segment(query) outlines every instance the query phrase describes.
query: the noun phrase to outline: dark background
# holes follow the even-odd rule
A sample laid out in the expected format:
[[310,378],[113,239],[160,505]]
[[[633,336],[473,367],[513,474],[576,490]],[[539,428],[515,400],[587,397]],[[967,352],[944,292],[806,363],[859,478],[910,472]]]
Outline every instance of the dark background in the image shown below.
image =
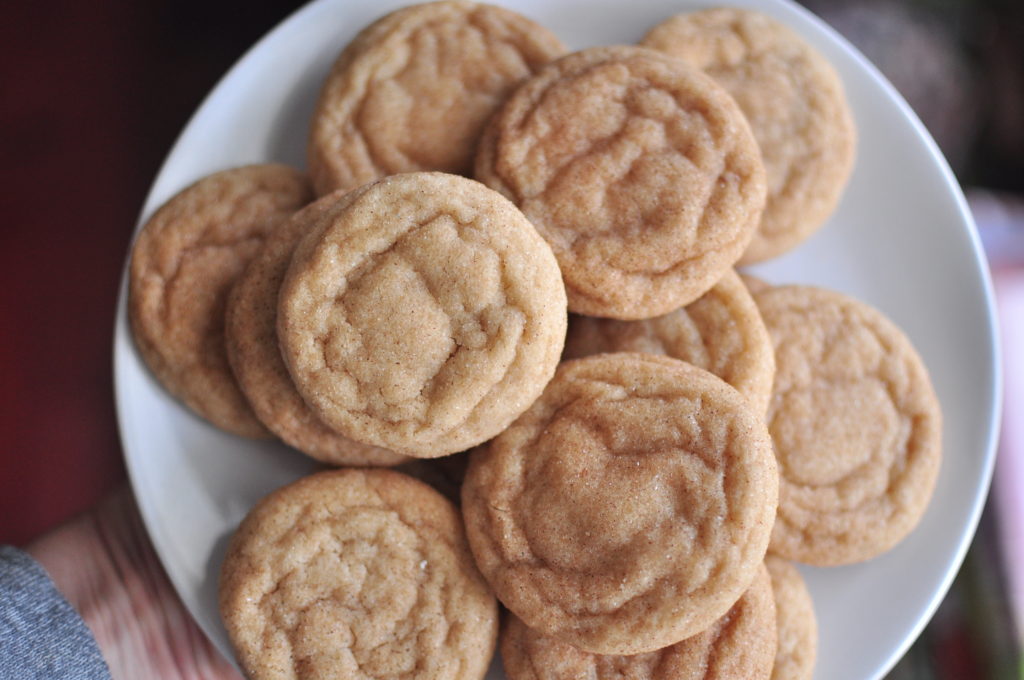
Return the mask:
[[[2,172],[0,243],[0,432],[4,435],[0,466],[0,543],[21,544],[92,504],[126,478],[116,428],[112,387],[112,331],[121,269],[142,203],[165,154],[203,97],[251,44],[302,3],[258,0],[248,2],[101,0],[87,3],[61,0],[47,3],[5,3],[0,36],[0,165]],[[985,187],[1024,196],[1024,4],[1016,0],[927,0],[888,2],[808,0],[807,4],[859,46],[901,90],[935,136],[964,187]],[[970,656],[970,638],[949,642]]]

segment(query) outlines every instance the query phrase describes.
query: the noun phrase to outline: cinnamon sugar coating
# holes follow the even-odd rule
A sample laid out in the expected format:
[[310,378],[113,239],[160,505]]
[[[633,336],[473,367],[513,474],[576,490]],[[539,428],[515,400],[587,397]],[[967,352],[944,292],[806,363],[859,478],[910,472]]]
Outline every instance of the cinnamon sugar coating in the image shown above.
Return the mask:
[[530,629],[513,615],[509,616],[500,637],[501,652],[507,676],[512,680],[578,680],[584,678],[650,680],[768,680],[771,674],[776,644],[775,607],[767,570],[762,566],[750,587],[730,610],[707,630],[668,647],[649,653],[627,656],[594,655]]
[[468,449],[498,434],[534,401],[554,372],[564,341],[567,315],[564,288],[551,250],[524,216],[503,197],[475,181],[439,172],[395,175],[366,186],[325,210],[295,251],[278,300],[278,334],[282,353],[299,393],[325,423],[353,439],[415,457],[432,458]]
[[736,390],[708,372],[668,357],[620,352],[564,362],[540,399],[504,433],[472,454],[462,494],[462,507],[470,543],[479,567],[501,601],[530,627],[592,653],[623,655],[641,653],[665,647],[704,630],[726,613],[751,583],[765,553],[776,506],[777,475],[763,419]]
[[225,430],[248,437],[267,437],[271,435],[257,419],[235,381],[228,362],[224,338],[224,314],[230,288],[260,248],[265,237],[313,198],[306,176],[291,167],[274,164],[260,164],[227,170],[205,177],[178,193],[153,214],[142,228],[133,248],[129,274],[129,318],[138,350],[163,386],[199,415]]
[[754,295],[776,349],[776,377],[767,417],[780,473],[780,502],[770,550],[790,560],[823,566],[846,564],[869,559],[891,549],[919,523],[933,492],[941,460],[941,411],[924,365],[905,334],[877,310],[843,294],[814,287],[790,285],[771,288]]
[[391,470],[333,470],[306,477],[271,494],[252,509],[232,538],[220,574],[220,611],[240,665],[251,680],[300,680],[330,677],[369,679],[444,677],[456,680],[480,680],[484,676],[494,649],[498,626],[496,602],[473,563],[457,511],[452,504],[424,484]]
[[708,290],[743,253],[757,225],[765,199],[764,170],[757,145],[742,114],[730,96],[703,73],[682,61],[642,47],[593,47],[554,61],[517,89],[486,128],[477,155],[475,177],[513,199],[551,245],[563,271],[571,312],[629,320],[662,315],[691,302]]
[[772,680],[812,680],[816,657],[818,633],[813,603],[803,577],[793,564],[775,555],[768,555],[765,560],[771,579],[772,590],[774,595],[778,634],[778,644],[772,674]]
[[511,89],[542,66],[565,52],[565,47],[550,31],[516,12],[496,6],[456,0],[411,5],[387,15],[365,29],[343,50],[324,85],[312,120],[308,151],[310,172],[319,195],[338,189],[351,189],[389,174],[432,170],[469,175],[478,138],[486,122]]
[[717,8],[671,17],[651,30],[641,44],[683,59],[709,74],[734,97],[748,120],[762,154],[767,177],[768,198],[758,230],[739,263],[747,264],[772,258],[792,249],[818,229],[833,212],[846,185],[854,163],[856,134],[853,119],[840,79],[826,59],[789,28],[762,13],[733,8]]
[[641,352],[665,355],[685,361],[719,376],[742,393],[762,412],[767,410],[774,372],[774,354],[770,339],[755,303],[743,282],[734,270],[729,270],[710,290],[695,301],[666,315],[645,320],[627,321],[576,316],[571,317],[563,357],[568,359],[606,352]]
[[279,350],[276,328],[278,294],[296,245],[320,216],[337,198],[325,197],[301,210],[273,232],[232,289],[226,312],[226,344],[232,369],[242,390],[260,421],[287,444],[322,462],[332,465],[393,465],[406,461],[406,457],[389,450],[355,441],[326,426],[309,408],[296,389]]

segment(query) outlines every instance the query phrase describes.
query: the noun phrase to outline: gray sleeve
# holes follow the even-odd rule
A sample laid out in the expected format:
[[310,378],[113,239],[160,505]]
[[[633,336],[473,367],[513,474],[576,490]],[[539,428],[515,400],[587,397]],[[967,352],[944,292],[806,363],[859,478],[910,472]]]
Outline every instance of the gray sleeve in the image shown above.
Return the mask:
[[80,616],[57,589],[43,568],[27,554],[11,546],[0,546],[0,680],[111,680],[109,670],[90,631]]

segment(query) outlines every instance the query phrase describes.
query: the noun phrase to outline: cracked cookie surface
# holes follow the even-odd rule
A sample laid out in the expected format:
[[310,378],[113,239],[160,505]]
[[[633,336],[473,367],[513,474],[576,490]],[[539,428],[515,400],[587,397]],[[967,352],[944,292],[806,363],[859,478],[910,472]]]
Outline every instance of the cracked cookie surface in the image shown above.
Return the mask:
[[571,317],[563,357],[569,359],[607,352],[640,352],[665,355],[682,360],[709,371],[720,377],[744,394],[763,413],[767,409],[774,372],[774,354],[771,342],[756,305],[743,282],[735,271],[729,269],[716,285],[695,301],[666,315],[645,320],[631,321],[575,316]]
[[776,376],[767,418],[779,466],[780,500],[770,551],[790,560],[829,567],[869,559],[890,549],[916,527],[932,495],[941,460],[941,411],[925,367],[907,337],[878,310],[840,293],[807,286],[778,286],[754,295],[774,344],[776,358]]
[[266,437],[270,434],[257,419],[235,381],[228,362],[224,338],[224,313],[230,289],[270,232],[314,197],[306,177],[297,170],[283,165],[261,164],[226,170],[201,179],[171,198],[144,225],[135,243],[130,266],[128,314],[138,350],[163,386],[198,414],[227,431],[250,437]]
[[463,451],[495,436],[531,404],[554,373],[564,342],[567,315],[564,288],[551,250],[524,216],[504,197],[473,180],[440,173],[411,173],[392,176],[364,187],[324,211],[297,248],[282,287],[279,302],[278,335],[284,357],[299,392],[324,422],[351,438],[422,459]]
[[486,127],[478,150],[475,177],[514,200],[553,248],[564,275],[571,312],[624,319],[647,318],[667,313],[704,294],[742,254],[755,230],[765,199],[764,169],[754,137],[734,100],[707,76],[682,61],[647,48],[619,46],[587,49],[557,60],[519,87]]
[[775,653],[775,613],[770,580],[763,566],[749,588],[729,611],[707,630],[661,650],[630,656],[601,655],[588,653],[528,628],[520,619],[511,614],[501,634],[501,653],[506,673],[510,680],[580,680],[585,678],[643,680],[769,680]]
[[734,97],[750,124],[759,145],[767,175],[768,197],[758,230],[739,263],[744,264],[765,260],[790,250],[811,235],[833,213],[852,170],[855,153],[855,127],[839,77],[825,58],[787,27],[764,14],[733,8],[716,8],[670,18],[652,29],[641,43],[692,63],[716,80]]
[[240,664],[251,680],[305,679],[339,677],[369,680],[434,677],[468,680],[483,679],[494,649],[498,626],[496,601],[474,565],[456,508],[428,486],[399,473],[382,469],[329,471],[306,477],[271,494],[250,511],[229,544],[220,577],[220,611]]
[[308,151],[310,172],[319,194],[340,188],[351,189],[391,173],[431,170],[470,175],[478,138],[488,118],[517,83],[566,51],[563,45],[548,29],[506,8],[470,2],[445,1],[415,5],[391,13],[363,30],[341,54],[324,85],[312,122]]
[[777,475],[764,420],[736,390],[708,372],[664,356],[618,352],[564,362],[542,396],[509,429],[472,454],[462,493],[462,507],[471,546],[479,567],[501,601],[529,626],[592,653],[625,655],[657,650],[704,630],[727,612],[751,583],[767,549],[777,498]]
[[775,605],[778,634],[778,644],[772,674],[772,680],[812,680],[816,658],[818,633],[817,623],[812,600],[803,577],[793,564],[775,555],[768,555],[765,560],[770,576]]
[[296,245],[327,207],[334,204],[336,197],[325,197],[296,213],[272,233],[232,289],[226,310],[225,329],[228,358],[239,385],[260,421],[287,444],[322,462],[334,465],[393,465],[406,461],[406,457],[389,450],[355,441],[329,428],[311,411],[295,388],[279,350],[276,327],[278,293]]

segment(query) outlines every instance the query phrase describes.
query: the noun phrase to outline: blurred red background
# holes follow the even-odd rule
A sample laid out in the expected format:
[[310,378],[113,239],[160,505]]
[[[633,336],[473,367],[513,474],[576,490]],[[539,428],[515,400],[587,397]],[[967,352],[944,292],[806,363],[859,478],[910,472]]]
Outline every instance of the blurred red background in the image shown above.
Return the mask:
[[125,478],[114,413],[111,346],[115,307],[123,263],[141,206],[164,155],[202,98],[245,49],[300,3],[248,3],[243,13],[227,3],[102,1],[87,3],[60,0],[54,3],[9,3],[5,5],[0,74],[0,162],[5,170],[0,208],[6,222],[0,229],[0,306],[5,324],[0,340],[0,432],[4,433],[0,495],[0,542],[20,544],[88,506]]

